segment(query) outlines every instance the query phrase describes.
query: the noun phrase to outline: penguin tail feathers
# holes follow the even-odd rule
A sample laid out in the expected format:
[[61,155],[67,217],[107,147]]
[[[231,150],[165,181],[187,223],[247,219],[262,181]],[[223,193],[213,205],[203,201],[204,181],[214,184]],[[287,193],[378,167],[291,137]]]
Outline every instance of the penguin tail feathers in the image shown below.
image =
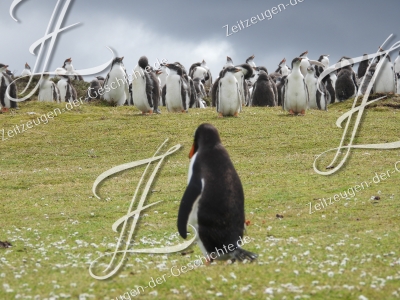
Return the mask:
[[251,262],[258,258],[257,254],[251,252],[238,247],[238,248],[234,250],[231,254],[232,259],[240,261],[242,261],[246,259],[250,261]]

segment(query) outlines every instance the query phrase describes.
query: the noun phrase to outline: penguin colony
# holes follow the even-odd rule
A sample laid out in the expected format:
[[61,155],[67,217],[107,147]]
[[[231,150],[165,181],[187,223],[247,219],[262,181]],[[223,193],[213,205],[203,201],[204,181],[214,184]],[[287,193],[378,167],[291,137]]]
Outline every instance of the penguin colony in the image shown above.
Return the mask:
[[[359,64],[357,73],[353,71],[353,64],[328,74],[317,87],[317,78],[329,65],[329,55],[320,55],[319,60],[309,60],[307,50],[293,59],[289,67],[285,58],[277,64],[277,69],[270,74],[265,66],[256,66],[254,55],[250,56],[244,64],[235,65],[231,57],[227,56],[226,63],[213,83],[211,72],[205,61],[192,64],[188,72],[181,63],[161,63],[158,69],[151,67],[146,56],[142,56],[133,70],[131,83],[123,62],[123,57],[115,57],[106,78],[99,76],[92,80],[85,99],[89,102],[95,99],[102,99],[116,106],[133,105],[144,114],[161,113],[159,106],[166,106],[168,112],[188,112],[190,108],[205,108],[207,104],[204,98],[211,97],[211,105],[216,108],[219,117],[238,116],[245,106],[280,106],[291,115],[304,115],[308,109],[327,110],[330,104],[343,101],[365,93],[381,57],[376,57],[373,61],[365,60]],[[75,70],[72,64],[72,58],[64,60],[63,66],[54,70],[59,81],[56,85],[46,74],[41,77],[39,89],[39,101],[71,102],[79,98],[72,83],[83,78]],[[393,64],[388,54],[373,85],[372,93],[400,93],[400,53]],[[12,98],[18,98],[13,76],[5,64],[0,64],[0,103],[3,112],[11,108],[17,108],[17,103],[7,98],[6,91],[10,85],[9,93]],[[31,68],[27,62],[20,76],[31,76]],[[350,57],[343,56],[338,62],[349,61]]]

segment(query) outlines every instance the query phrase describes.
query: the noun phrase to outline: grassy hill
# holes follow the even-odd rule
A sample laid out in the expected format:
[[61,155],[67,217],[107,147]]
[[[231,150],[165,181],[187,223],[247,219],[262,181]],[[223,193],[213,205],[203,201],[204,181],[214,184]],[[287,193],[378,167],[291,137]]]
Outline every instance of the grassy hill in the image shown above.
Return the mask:
[[[191,109],[188,114],[171,114],[161,107],[162,115],[142,116],[135,107],[108,107],[101,103],[81,104],[33,127],[1,142],[0,180],[0,241],[10,241],[12,248],[0,248],[0,299],[51,298],[114,299],[131,290],[130,298],[147,299],[355,299],[395,299],[400,297],[400,196],[399,191],[400,173],[395,172],[395,163],[400,160],[400,150],[355,149],[342,169],[331,176],[319,176],[312,168],[317,155],[339,145],[344,130],[335,126],[336,119],[350,109],[353,101],[343,103],[331,105],[328,112],[308,111],[305,117],[290,117],[279,108],[245,108],[238,118],[218,118],[214,108]],[[246,219],[250,221],[246,234],[252,241],[243,247],[260,255],[256,262],[227,264],[220,262],[190,270],[177,276],[177,269],[195,260],[202,253],[195,244],[183,253],[157,255],[141,254],[128,255],[123,269],[110,279],[99,281],[91,277],[88,270],[90,262],[106,252],[113,251],[119,234],[111,230],[112,223],[126,214],[144,167],[122,172],[106,180],[98,189],[99,201],[92,193],[92,185],[100,174],[115,166],[151,157],[159,146],[169,138],[162,152],[179,143],[183,147],[165,159],[145,201],[145,205],[162,200],[142,213],[130,248],[160,247],[184,242],[175,235],[178,207],[186,186],[189,152],[197,126],[205,122],[213,124],[218,130],[242,181],[245,194]],[[392,97],[366,110],[354,144],[371,144],[399,141],[400,98]],[[0,115],[0,130],[14,130],[15,126],[38,120],[44,114],[65,108],[65,104],[39,103],[33,100],[18,104],[21,109]],[[375,175],[388,172],[391,176],[317,211],[315,204],[364,182],[372,182]],[[133,293],[165,274],[166,281],[147,288],[134,298]],[[319,162],[320,170],[328,165],[329,160],[325,158]],[[101,260],[104,267],[110,260]]]

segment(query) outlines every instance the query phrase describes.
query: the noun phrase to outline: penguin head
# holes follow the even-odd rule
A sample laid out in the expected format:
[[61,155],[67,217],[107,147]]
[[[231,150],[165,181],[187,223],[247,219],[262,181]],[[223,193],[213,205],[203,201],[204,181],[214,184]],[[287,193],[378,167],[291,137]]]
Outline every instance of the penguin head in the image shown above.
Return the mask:
[[183,75],[182,68],[179,66],[175,64],[166,64],[165,66],[170,69],[170,70],[174,72],[178,75],[182,76]]
[[307,68],[307,72],[311,74],[313,74],[315,71],[314,67],[310,66]]
[[26,69],[31,69],[28,63],[26,63],[25,66]]
[[234,67],[226,67],[222,72],[221,76],[220,76],[221,78],[225,76],[228,73],[236,73],[241,71],[241,69]]
[[216,145],[221,143],[220,137],[218,132],[216,128],[212,125],[207,123],[202,123],[196,130],[194,137],[194,141],[191,150],[189,154],[189,158],[192,158],[195,153],[200,149],[204,147],[213,147]]
[[141,56],[138,62],[138,65],[143,69],[144,69],[149,65],[148,60],[149,59],[145,56]]
[[284,58],[279,64],[278,66],[280,67],[284,65],[286,63],[286,59]]
[[300,66],[300,64],[303,58],[299,57],[297,57],[293,59],[292,61],[292,65],[291,66],[293,70],[293,66]]
[[7,69],[8,65],[0,64],[0,72],[3,72]]
[[123,67],[123,61],[124,57],[118,57],[114,58],[112,62],[111,69],[112,69],[114,65],[122,65]]
[[160,69],[156,70],[155,72],[158,77],[160,75],[164,72]]
[[246,63],[251,63],[255,57],[253,54],[252,57],[251,55],[248,59],[247,57]]

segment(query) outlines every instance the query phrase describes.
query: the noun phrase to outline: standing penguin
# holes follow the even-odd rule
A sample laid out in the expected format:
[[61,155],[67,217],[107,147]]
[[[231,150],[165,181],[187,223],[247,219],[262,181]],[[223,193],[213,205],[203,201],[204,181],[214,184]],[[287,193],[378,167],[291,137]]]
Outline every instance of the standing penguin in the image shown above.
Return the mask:
[[238,68],[232,67],[226,67],[222,72],[220,79],[218,82],[218,86],[216,90],[216,103],[218,115],[219,117],[228,116],[233,116],[237,117],[242,105],[240,93],[239,84],[234,74],[242,71]]
[[329,67],[329,55],[323,54],[325,55],[320,55],[318,61],[324,65],[324,67],[320,66],[315,66],[315,73],[316,77],[319,77],[320,75],[324,70],[324,69]]
[[43,74],[43,76],[40,81],[39,90],[38,101],[51,102],[55,101],[60,104],[60,91],[58,87],[55,83],[55,82],[51,81],[49,77],[49,74]]
[[[336,99],[340,102],[356,96],[357,91],[358,87],[356,80],[356,75],[352,68],[352,65],[348,65],[339,69],[335,86]],[[338,63],[347,61],[351,59],[348,57],[342,57]]]
[[327,110],[327,100],[328,94],[325,86],[321,81],[320,85],[320,89],[321,89],[323,93],[322,95],[321,91],[317,88],[318,80],[315,74],[316,73],[315,69],[311,66],[307,68],[308,73],[305,78],[305,83],[306,83],[309,96],[309,107],[310,109],[314,109]]
[[116,57],[112,62],[111,68],[105,79],[104,84],[104,91],[103,99],[112,104],[118,106],[123,106],[127,100],[129,102],[130,97],[129,90],[129,80],[123,62],[124,57]]
[[148,113],[151,114],[154,112],[159,114],[158,106],[160,95],[159,81],[155,73],[149,65],[148,60],[146,56],[142,56],[139,60],[137,65],[133,71],[132,82],[132,99],[135,106],[144,114]]
[[206,97],[206,92],[202,81],[203,80],[198,77],[197,77],[193,79],[193,80],[196,91],[196,101],[194,106],[192,107],[201,108],[205,108],[206,106],[206,104],[203,98]]
[[292,62],[292,71],[287,77],[284,84],[282,95],[283,109],[288,111],[292,115],[297,114],[304,115],[309,103],[309,96],[306,83],[305,84],[304,78],[300,70],[301,61],[304,59],[300,58],[295,58]]
[[210,261],[217,259],[229,259],[242,261],[246,259],[252,261],[257,258],[257,255],[241,248],[245,222],[244,199],[244,193],[240,179],[226,150],[222,144],[217,129],[210,124],[202,124],[196,129],[193,145],[189,155],[191,159],[189,168],[188,185],[181,200],[178,215],[177,226],[180,234],[185,240],[187,236],[188,223],[196,229],[197,237],[197,242],[204,256]]
[[[8,65],[0,64],[0,102],[2,110],[2,112],[6,112],[10,108],[17,108],[17,102],[10,100],[10,97],[16,99],[17,99],[17,88],[15,82],[13,82],[12,78],[6,73]],[[7,94],[7,88],[8,90],[9,97]]]
[[285,58],[279,63],[278,68],[275,72],[278,73],[280,73],[282,77],[284,76],[288,76],[290,73],[290,68],[288,68],[286,64],[286,60]]
[[90,87],[89,85],[87,96],[85,99],[85,101],[90,101],[93,99],[100,99],[101,97],[100,93],[99,92],[102,87],[104,83],[104,77],[100,76],[98,76],[90,82]]
[[248,105],[250,101],[250,95],[251,97],[249,90],[246,80],[249,80],[253,74],[253,69],[249,64],[245,63],[246,64],[239,65],[234,67],[240,70],[240,72],[236,72],[234,75],[238,81],[240,97],[241,97],[241,102],[242,106]]
[[163,102],[164,102],[169,112],[188,112],[190,101],[190,90],[191,88],[189,83],[183,74],[183,70],[180,65],[174,64],[166,64],[166,66],[170,71],[168,76],[164,87],[162,93]]
[[275,93],[268,75],[265,71],[260,71],[258,78],[254,85],[252,93],[251,98],[250,106],[268,106],[272,107],[277,105],[275,97]]
[[399,54],[394,63],[394,68],[396,83],[396,94],[400,94],[400,51]]
[[33,73],[31,73],[31,69],[28,63],[26,63],[25,66],[24,70],[21,72],[21,76],[29,76]]
[[[390,55],[388,55],[384,58],[384,55],[377,57],[377,62],[380,62],[381,59],[384,59],[384,60],[374,83],[374,92],[377,93],[394,93],[395,91],[395,77],[393,65],[391,61]],[[384,51],[381,47],[380,52]]]
[[71,83],[70,77],[67,75],[62,75],[60,80],[58,81],[57,86],[59,88],[60,94],[60,98],[61,102],[72,102],[77,99],[77,94],[76,90],[72,84]]

